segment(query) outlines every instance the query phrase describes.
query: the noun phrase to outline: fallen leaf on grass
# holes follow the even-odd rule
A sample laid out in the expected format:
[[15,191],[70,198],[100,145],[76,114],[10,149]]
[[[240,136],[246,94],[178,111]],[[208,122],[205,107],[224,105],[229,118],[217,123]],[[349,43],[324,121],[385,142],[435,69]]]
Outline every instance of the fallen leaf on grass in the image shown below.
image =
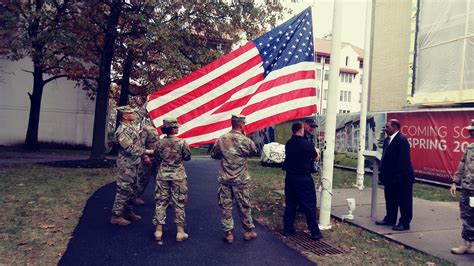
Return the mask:
[[356,250],[356,247],[353,246],[349,248],[352,250]]
[[29,243],[25,241],[17,241],[16,245],[19,246],[27,245]]
[[47,243],[48,246],[54,246],[55,242],[52,240],[48,240]]
[[43,229],[55,228],[54,227],[56,226],[52,224],[40,224],[39,227]]
[[362,253],[367,254],[368,254],[368,251],[365,251]]
[[23,187],[27,186],[23,183],[19,183],[15,185],[18,187]]

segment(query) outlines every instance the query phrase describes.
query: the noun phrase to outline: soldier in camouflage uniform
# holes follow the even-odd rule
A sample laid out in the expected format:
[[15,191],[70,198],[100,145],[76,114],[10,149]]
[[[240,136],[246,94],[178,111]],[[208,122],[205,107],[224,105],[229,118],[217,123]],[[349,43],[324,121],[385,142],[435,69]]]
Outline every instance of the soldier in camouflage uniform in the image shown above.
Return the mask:
[[155,200],[156,198],[155,216],[152,222],[157,226],[154,235],[157,241],[162,241],[163,228],[166,218],[166,211],[171,201],[175,210],[175,222],[177,229],[176,241],[179,242],[186,240],[189,235],[184,231],[185,223],[185,204],[187,200],[188,194],[187,177],[184,166],[183,161],[189,161],[191,157],[190,149],[185,140],[176,137],[179,125],[176,119],[164,119],[162,130],[166,135],[163,139],[159,140],[155,148],[155,158],[158,164],[158,170],[156,178]]
[[[153,150],[159,139],[158,133],[156,129],[153,125],[146,111],[146,106],[147,102],[140,108],[140,109],[137,113],[141,120],[139,134],[143,145],[145,149]],[[144,200],[140,197],[143,193],[147,184],[149,183],[150,176],[154,176],[156,167],[156,162],[152,156],[145,155],[142,161],[142,165],[143,171],[141,171],[142,174],[137,178],[137,182],[136,186],[137,188],[134,193],[134,198],[132,202],[135,205],[144,205]]]
[[[462,237],[465,241],[463,245],[451,249],[451,252],[455,254],[462,254],[466,253],[470,254],[474,254],[474,207],[470,202],[470,198],[474,203],[474,143],[471,143],[467,148],[463,155],[463,156],[459,165],[457,171],[453,177],[453,183],[450,190],[452,196],[456,196],[456,185],[461,185],[462,189],[462,194],[460,202],[460,216],[463,222]],[[474,138],[474,118],[468,128],[471,138]]]
[[235,199],[239,208],[239,214],[245,231],[244,236],[244,240],[250,240],[258,236],[253,229],[255,228],[251,214],[248,183],[250,179],[247,167],[247,158],[253,155],[256,155],[258,151],[254,142],[244,135],[245,120],[245,116],[239,115],[232,115],[231,121],[232,125],[232,130],[219,138],[212,149],[211,154],[212,158],[221,160],[221,166],[219,172],[218,180],[220,185],[218,189],[218,202],[221,209],[221,220],[222,226],[225,232],[225,240],[229,243],[233,243],[233,231],[234,225],[232,215],[232,210],[233,200]]
[[115,133],[116,140],[119,145],[119,153],[117,159],[118,178],[116,182],[117,186],[117,190],[114,204],[112,210],[111,224],[126,225],[130,224],[129,220],[139,220],[142,218],[133,212],[130,205],[136,186],[137,177],[140,175],[141,167],[141,162],[142,156],[153,154],[153,150],[146,150],[142,144],[138,132],[132,124],[136,117],[134,113],[136,110],[127,105],[116,108],[121,114],[121,122]]

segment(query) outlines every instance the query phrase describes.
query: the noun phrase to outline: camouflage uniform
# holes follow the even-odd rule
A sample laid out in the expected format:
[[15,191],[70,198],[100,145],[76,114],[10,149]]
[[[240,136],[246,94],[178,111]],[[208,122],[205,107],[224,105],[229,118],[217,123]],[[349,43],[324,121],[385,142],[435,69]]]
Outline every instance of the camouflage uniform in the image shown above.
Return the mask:
[[[156,177],[156,182],[155,197],[156,201],[155,214],[153,221],[155,225],[165,224],[166,216],[166,211],[171,201],[175,209],[175,222],[177,226],[185,226],[185,204],[188,196],[187,177],[183,163],[183,161],[188,161],[192,158],[189,147],[185,141],[173,135],[169,135],[158,141],[155,150],[155,158],[158,164],[158,171]],[[174,119],[165,120],[165,126],[167,121],[177,121]]]
[[[144,145],[145,149],[151,150],[155,149],[155,147],[159,140],[159,136],[155,127],[151,123],[147,118],[147,120],[139,132],[142,144]],[[140,197],[149,181],[150,176],[154,175],[155,170],[157,166],[155,160],[151,156],[152,163],[151,165],[143,164],[142,165],[143,170],[141,175],[138,177],[136,186],[138,186],[134,193],[134,198]]]
[[[234,197],[238,205],[240,217],[245,230],[249,230],[255,228],[251,214],[248,183],[250,179],[247,167],[247,158],[258,153],[255,143],[239,131],[232,130],[225,134],[218,139],[211,152],[211,158],[222,160],[218,178],[220,185],[218,189],[218,203],[221,208],[221,221],[224,231],[231,231],[234,226],[232,215],[232,206]],[[238,117],[233,116],[233,119],[238,119]]]
[[[116,182],[117,186],[117,190],[114,204],[112,209],[112,213],[117,216],[128,215],[131,211],[130,202],[136,189],[136,178],[140,175],[142,170],[141,163],[141,157],[145,154],[146,150],[143,146],[138,132],[131,123],[121,123],[114,134],[119,145],[119,153],[117,159],[118,178]],[[121,110],[130,110],[130,107],[125,107]]]
[[453,182],[462,186],[462,194],[460,202],[461,218],[463,222],[462,238],[467,241],[474,241],[474,208],[469,206],[469,197],[474,197],[474,143],[471,143],[467,148],[464,154],[458,167],[457,171],[453,177]]

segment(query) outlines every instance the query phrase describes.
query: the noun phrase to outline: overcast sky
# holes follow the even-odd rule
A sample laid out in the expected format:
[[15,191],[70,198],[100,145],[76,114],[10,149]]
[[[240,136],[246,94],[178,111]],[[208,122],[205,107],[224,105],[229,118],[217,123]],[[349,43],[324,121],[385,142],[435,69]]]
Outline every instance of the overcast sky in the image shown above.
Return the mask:
[[[365,22],[366,4],[366,0],[343,0],[343,7],[342,36],[341,41],[351,43],[362,48],[364,47]],[[313,5],[313,21],[315,36],[320,37],[332,33],[333,0],[299,0],[297,4],[292,4],[290,0],[281,1],[283,5],[292,8],[294,11],[292,15],[287,15],[285,20],[297,14],[307,7]]]

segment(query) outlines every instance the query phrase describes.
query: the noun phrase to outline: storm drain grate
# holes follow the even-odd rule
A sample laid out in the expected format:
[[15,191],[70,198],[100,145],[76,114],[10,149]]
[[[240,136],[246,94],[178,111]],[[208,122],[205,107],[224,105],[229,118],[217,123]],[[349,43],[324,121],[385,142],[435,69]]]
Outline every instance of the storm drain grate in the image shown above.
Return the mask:
[[324,241],[316,241],[311,239],[309,235],[303,232],[297,232],[296,234],[286,238],[295,244],[316,255],[319,256],[335,255],[344,254],[345,252],[338,248],[333,246],[328,243]]

